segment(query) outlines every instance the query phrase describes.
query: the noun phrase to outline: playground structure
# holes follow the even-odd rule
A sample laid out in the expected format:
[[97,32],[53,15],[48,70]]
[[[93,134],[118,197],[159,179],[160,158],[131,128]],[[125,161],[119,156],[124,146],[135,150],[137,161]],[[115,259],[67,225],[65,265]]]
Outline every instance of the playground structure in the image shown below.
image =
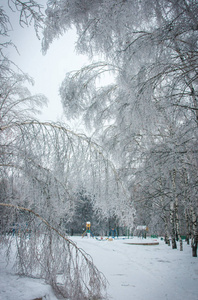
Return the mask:
[[87,221],[89,222],[86,222],[86,229],[82,235],[82,239],[85,235],[86,233],[87,235],[87,237],[90,238],[90,236],[94,237],[94,235],[92,233],[90,227],[91,229],[91,222]]
[[115,238],[116,236],[118,238],[117,230],[115,228],[111,228],[109,232],[109,237]]

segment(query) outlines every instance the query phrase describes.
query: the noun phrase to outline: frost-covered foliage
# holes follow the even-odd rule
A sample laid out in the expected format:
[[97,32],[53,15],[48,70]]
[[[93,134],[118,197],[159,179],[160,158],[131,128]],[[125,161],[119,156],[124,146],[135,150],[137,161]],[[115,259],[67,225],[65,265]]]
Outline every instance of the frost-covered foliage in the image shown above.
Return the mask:
[[[65,298],[76,300],[81,299],[101,299],[105,297],[104,293],[106,282],[103,276],[94,266],[89,256],[80,249],[66,237],[67,225],[72,219],[78,199],[79,191],[84,190],[98,216],[102,218],[118,217],[121,224],[133,225],[134,209],[129,209],[131,202],[128,193],[124,187],[114,166],[101,146],[84,135],[73,132],[66,124],[50,123],[41,123],[34,116],[47,101],[43,95],[31,95],[25,83],[32,83],[32,79],[18,70],[17,73],[13,68],[14,64],[9,61],[2,50],[0,56],[0,157],[0,172],[1,176],[0,185],[0,242],[6,243],[9,252],[12,241],[16,243],[17,270],[19,274],[45,278],[53,287],[57,293]],[[36,30],[42,25],[42,16],[39,5],[34,0],[26,1],[10,0],[9,5],[20,11],[20,23],[27,25],[34,21]],[[7,36],[9,31],[8,26],[9,20],[2,9],[0,23],[2,30],[2,35]],[[4,49],[12,43],[2,43]]]
[[27,26],[33,25],[36,33],[38,38],[39,36],[39,32],[43,26],[44,16],[43,8],[44,8],[42,4],[39,3],[39,1],[31,0],[26,1],[14,0],[8,0],[8,5],[12,11],[16,11],[19,12],[19,22],[22,27]]
[[[146,118],[152,107],[149,107],[153,99],[160,100],[160,105],[186,105],[189,110],[188,114],[193,116],[196,111],[196,104],[191,94],[193,92],[190,84],[195,84],[194,89],[196,88],[197,52],[197,1],[170,1],[166,0],[162,1],[146,1],[142,2],[136,1],[49,1],[46,12],[47,16],[47,25],[44,31],[43,50],[48,48],[44,45],[49,45],[53,39],[74,24],[78,31],[79,38],[77,42],[77,47],[80,52],[84,52],[91,55],[100,53],[108,60],[108,64],[114,64],[113,69],[119,70],[116,83],[120,91],[120,96],[124,98],[126,103],[130,103],[128,110],[131,114],[136,100],[138,103],[138,110],[140,111],[141,100],[143,109],[142,114]],[[93,78],[93,72],[100,74],[101,66],[93,71],[93,64],[89,69],[85,70],[83,76],[78,77],[81,81],[85,80],[84,90],[80,89],[81,98],[84,100],[87,87],[87,82]],[[71,96],[74,101],[77,94],[79,99],[79,93],[77,90],[76,95],[71,94],[67,96],[63,104],[68,102]],[[77,112],[79,107],[83,107],[80,99],[75,107]],[[86,107],[92,107],[92,103],[87,102]],[[88,81],[88,70],[90,72],[90,76]],[[101,109],[96,107],[97,111],[101,112]],[[194,106],[195,110],[190,113]],[[93,81],[91,83],[93,91]],[[86,79],[84,78],[86,70]],[[93,94],[92,98],[96,99]],[[130,101],[126,101],[128,97]]]
[[8,244],[7,253],[8,259],[13,249],[16,249],[15,257],[16,255],[15,269],[18,274],[24,276],[29,276],[35,278],[43,278],[46,282],[52,286],[57,296],[66,299],[81,300],[96,299],[106,299],[104,292],[107,283],[103,274],[95,267],[91,258],[88,254],[81,249],[72,241],[62,233],[52,226],[45,220],[31,210],[25,208],[7,204],[6,206],[3,206],[4,214],[9,209],[11,216],[15,218],[15,223],[6,234],[1,235],[1,242]]
[[[78,299],[103,298],[102,291],[105,287],[105,279],[94,266],[90,258],[65,237],[68,222],[71,221],[78,198],[77,194],[80,189],[85,188],[95,206],[100,208],[100,213],[110,210],[114,215],[117,198],[126,199],[124,194],[115,190],[120,185],[113,171],[109,171],[108,160],[103,155],[100,148],[86,137],[73,132],[64,125],[49,123],[42,123],[35,119],[33,113],[37,111],[38,107],[46,103],[46,98],[41,95],[32,96],[24,84],[24,80],[29,78],[25,75],[2,71],[0,111],[1,115],[0,126],[1,130],[0,138],[1,148],[0,171],[1,176],[0,207],[0,242],[6,244],[10,250],[10,242],[13,242],[13,236],[16,237],[17,253],[17,269],[20,274],[44,278],[55,290],[58,294],[70,299]],[[106,197],[103,205],[99,205],[100,197]],[[110,193],[112,198],[115,202],[110,202]],[[60,232],[55,228],[59,228]]]
[[[78,191],[84,189],[93,203],[95,210],[105,218],[115,215],[119,215],[121,209],[125,210],[129,203],[128,196],[122,185],[114,167],[107,157],[104,156],[103,151],[97,144],[89,140],[86,136],[75,133],[64,126],[59,124],[47,123],[41,123],[35,120],[23,120],[23,112],[21,111],[21,119],[16,121],[10,111],[9,122],[3,123],[6,119],[2,118],[1,131],[2,150],[1,163],[1,168],[2,178],[9,182],[15,191],[12,196],[10,202],[26,206],[35,210],[44,217],[52,222],[53,224],[60,225],[62,218],[65,226],[71,220],[78,197]],[[133,220],[129,221],[132,225]]]
[[[161,214],[163,220],[166,224],[173,239],[181,234],[181,228],[186,234],[188,224],[182,221],[185,214],[191,223],[191,233],[194,237],[196,246],[198,239],[196,217],[198,213],[197,200],[197,132],[198,110],[198,58],[197,53],[198,29],[197,25],[198,13],[198,2],[194,0],[187,1],[183,0],[141,1],[137,0],[119,1],[110,0],[92,1],[52,1],[48,1],[46,24],[43,42],[43,52],[47,50],[53,39],[64,33],[70,27],[75,26],[78,34],[77,51],[88,54],[92,59],[95,54],[103,56],[104,62],[94,63],[77,72],[67,74],[62,84],[60,92],[65,113],[71,117],[82,117],[88,127],[95,131],[95,135],[116,163],[117,172],[128,187],[132,198],[137,203],[143,198],[151,199],[145,214],[146,218],[142,217],[142,206],[138,204],[137,222],[154,224],[153,219],[157,215]],[[97,80],[104,72],[113,73],[114,81],[111,85],[100,86]],[[168,213],[164,213],[164,204]],[[166,201],[159,205],[159,201]],[[156,211],[155,202],[158,207]]]

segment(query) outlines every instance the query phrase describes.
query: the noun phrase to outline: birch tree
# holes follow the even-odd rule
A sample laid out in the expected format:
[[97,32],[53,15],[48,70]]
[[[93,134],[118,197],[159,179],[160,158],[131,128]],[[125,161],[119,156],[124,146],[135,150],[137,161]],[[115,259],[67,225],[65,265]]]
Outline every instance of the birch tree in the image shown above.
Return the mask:
[[[86,136],[74,133],[61,124],[43,123],[29,117],[27,112],[32,110],[32,105],[46,100],[42,96],[31,97],[25,88],[21,87],[21,82],[8,80],[9,89],[4,82],[1,95],[4,96],[1,107],[1,175],[7,186],[8,195],[2,196],[1,211],[2,220],[1,227],[2,241],[12,241],[12,237],[7,233],[15,233],[17,240],[18,261],[17,269],[20,274],[45,278],[53,287],[55,291],[65,297],[76,299],[96,296],[102,298],[101,288],[105,287],[105,280],[90,260],[87,255],[81,252],[68,238],[64,238],[66,229],[65,225],[71,220],[75,205],[77,194],[80,189],[85,188],[92,199],[95,210],[102,214],[108,211],[117,214],[117,203],[125,203],[126,196],[119,189],[119,182],[109,162],[104,156],[99,146],[90,141]],[[58,267],[58,261],[53,257],[60,257],[60,252],[63,258],[62,265],[68,266],[63,270]],[[47,247],[51,252],[45,257],[41,257],[40,248],[41,249]],[[64,281],[60,284],[57,280],[57,270],[62,274]],[[76,288],[71,290],[71,283],[75,276]],[[89,286],[83,283],[89,282],[84,278],[85,273],[91,281]],[[72,275],[69,271],[76,268],[76,273]],[[30,239],[27,240],[27,233],[30,228]],[[66,220],[65,224],[61,224],[62,218]],[[75,266],[71,266],[70,261],[75,262]],[[20,211],[31,213],[26,215]],[[9,213],[10,208],[15,210]],[[39,265],[35,264],[38,258]],[[87,273],[83,270],[88,267]],[[60,247],[54,247],[58,243]],[[46,238],[42,239],[43,233]],[[82,263],[78,264],[79,259]]]
[[[168,181],[170,185],[173,170],[171,164],[175,166],[176,174],[181,174],[184,169],[189,168],[189,174],[196,173],[190,194],[196,212],[193,217],[194,231],[196,237],[197,204],[194,195],[196,194],[195,183],[197,179],[197,74],[197,23],[198,5],[197,1],[172,1],[167,0],[161,1],[77,1],[52,1],[48,2],[46,25],[44,30],[43,51],[47,50],[53,39],[62,34],[71,26],[75,25],[78,35],[77,50],[91,56],[100,55],[105,61],[92,64],[75,73],[67,75],[61,87],[60,92],[65,113],[77,117],[83,117],[87,125],[95,129],[97,134],[116,162],[119,175],[126,181],[129,188],[135,183],[134,178],[138,172],[138,168],[143,167],[147,159],[147,154],[153,145],[165,147],[167,163],[162,168],[162,176],[167,171],[169,175]],[[98,86],[97,78],[106,72],[114,73],[114,84],[106,86]],[[170,209],[171,215],[175,215],[177,231],[179,230],[178,221],[182,216],[178,216],[177,204],[178,198],[174,197],[174,202]],[[180,187],[185,192],[184,181],[177,179],[177,186],[172,185],[172,192]],[[172,129],[174,133],[168,139],[164,138]],[[161,157],[156,163],[162,164]],[[162,189],[166,191],[166,185]],[[180,175],[176,177],[181,179]]]
[[[0,226],[1,236],[0,240],[4,245],[8,245],[7,252],[9,256],[10,243],[16,242],[16,269],[19,274],[44,279],[51,284],[57,294],[65,298],[76,299],[105,299],[106,278],[95,267],[89,255],[75,245],[65,234],[66,224],[71,220],[77,196],[80,190],[85,189],[93,202],[94,209],[100,214],[109,211],[114,215],[120,214],[119,204],[126,213],[125,217],[131,225],[133,216],[126,208],[130,203],[113,166],[101,147],[82,134],[75,133],[64,124],[52,123],[41,123],[34,115],[47,101],[43,95],[31,95],[25,84],[25,80],[32,84],[32,79],[27,75],[14,71],[11,64],[2,51],[0,73],[1,80],[0,87],[0,133],[1,159],[0,163],[1,183],[2,187],[0,209],[1,221]],[[40,6],[34,1],[25,2],[17,1],[10,1],[9,5],[14,5],[20,12],[20,22],[27,25],[33,19],[37,30],[43,17],[40,13]],[[8,34],[7,26],[8,18],[1,9],[3,34]],[[63,219],[67,221],[63,224],[61,223]]]

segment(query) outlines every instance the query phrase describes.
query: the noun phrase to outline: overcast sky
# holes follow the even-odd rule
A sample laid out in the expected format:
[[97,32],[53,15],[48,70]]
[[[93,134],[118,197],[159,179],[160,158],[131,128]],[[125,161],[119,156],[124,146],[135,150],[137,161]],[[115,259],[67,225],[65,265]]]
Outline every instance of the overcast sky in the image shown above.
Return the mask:
[[[74,30],[68,31],[64,36],[59,39],[54,41],[50,48],[45,56],[42,55],[41,48],[41,43],[36,36],[33,28],[29,27],[20,28],[19,23],[19,17],[17,13],[13,13],[4,7],[9,14],[10,20],[14,30],[9,33],[12,41],[17,47],[19,54],[17,52],[14,48],[9,48],[9,58],[15,62],[22,71],[29,74],[36,81],[33,89],[31,88],[32,93],[43,93],[49,100],[48,108],[44,108],[41,120],[51,120],[56,121],[61,118],[62,113],[62,109],[58,92],[59,87],[66,73],[70,71],[79,69],[84,65],[88,64],[88,60],[86,56],[78,55],[75,52],[75,42],[77,38]],[[0,4],[4,6],[7,1],[5,0],[0,0]]]

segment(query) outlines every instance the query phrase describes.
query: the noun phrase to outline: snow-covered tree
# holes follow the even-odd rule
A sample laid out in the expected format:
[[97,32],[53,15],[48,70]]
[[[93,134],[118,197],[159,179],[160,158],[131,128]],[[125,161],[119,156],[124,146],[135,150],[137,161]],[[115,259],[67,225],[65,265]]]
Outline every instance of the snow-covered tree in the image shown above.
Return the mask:
[[[178,220],[184,216],[178,208],[178,190],[182,190],[181,194],[186,195],[186,187],[190,182],[182,179],[183,170],[187,170],[187,178],[194,174],[194,182],[188,188],[190,201],[184,197],[181,202],[190,206],[193,212],[190,218],[194,226],[193,233],[194,249],[197,248],[197,205],[195,200],[197,176],[197,118],[198,114],[197,99],[198,95],[197,86],[197,31],[198,1],[175,0],[151,1],[115,1],[111,0],[91,1],[48,1],[46,25],[44,30],[43,51],[46,52],[51,42],[70,27],[75,26],[78,34],[77,48],[79,52],[88,54],[92,58],[96,55],[102,57],[102,62],[94,63],[75,73],[67,74],[60,90],[63,105],[66,114],[74,117],[83,117],[86,125],[90,126],[104,147],[110,152],[113,159],[116,163],[117,172],[130,190],[134,190],[132,185],[137,186],[136,180],[139,170],[148,184],[153,176],[153,167],[155,172],[154,183],[158,182],[163,194],[169,186],[170,192],[169,196],[172,227],[172,237],[179,233]],[[115,81],[110,85],[101,86],[98,79],[103,74],[109,72]],[[145,162],[151,166],[154,160],[155,165],[144,173]],[[166,174],[167,180],[161,180]],[[161,172],[157,173],[158,164]],[[132,198],[137,194],[131,194]]]
[[[106,281],[104,277],[95,267],[89,256],[81,250],[69,239],[65,235],[67,225],[71,220],[78,197],[79,190],[85,190],[98,216],[103,216],[103,211],[109,217],[126,213],[120,219],[121,225],[124,220],[129,225],[133,224],[133,217],[134,211],[125,209],[131,204],[127,194],[113,165],[102,147],[84,135],[73,132],[66,124],[50,123],[43,123],[36,119],[35,115],[38,111],[47,101],[43,95],[31,95],[26,85],[26,81],[32,84],[32,78],[11,67],[15,65],[6,58],[5,52],[1,52],[0,79],[0,138],[1,158],[0,162],[1,184],[2,188],[1,193],[0,214],[1,218],[0,229],[1,234],[0,241],[4,243],[16,241],[17,257],[16,267],[19,274],[45,278],[53,287],[58,294],[66,298],[74,299],[103,298]],[[20,23],[29,24],[33,19],[37,30],[42,24],[42,16],[39,5],[34,0],[26,1],[9,1],[9,5],[20,10]],[[2,9],[0,23],[3,34],[7,36],[9,20]],[[57,278],[57,273],[61,274],[61,282]],[[4,43],[4,47],[9,45]]]
[[[1,160],[0,169],[2,181],[6,184],[5,191],[2,195],[1,201],[1,241],[12,241],[12,237],[7,233],[14,233],[17,240],[18,262],[17,266],[19,274],[44,277],[54,288],[57,292],[65,297],[69,296],[73,299],[77,299],[90,296],[102,297],[101,290],[105,281],[86,254],[81,251],[65,236],[66,226],[71,220],[77,200],[77,191],[85,187],[96,209],[100,209],[100,213],[110,210],[115,211],[116,203],[127,198],[122,192],[118,195],[119,182],[114,174],[113,169],[109,170],[109,163],[101,151],[100,147],[89,140],[86,136],[77,134],[60,124],[42,123],[32,117],[33,107],[46,102],[44,96],[32,96],[23,85],[25,77],[17,74],[2,81],[1,94]],[[56,279],[57,271],[63,274],[64,281],[61,289]],[[61,269],[57,266],[61,252],[62,263],[67,269]],[[76,280],[76,288],[72,289],[68,279],[74,283],[74,277]],[[92,282],[85,280],[84,276],[90,277]],[[75,275],[69,272],[76,268]],[[49,255],[44,251],[45,247],[49,250]],[[27,239],[29,230],[31,237]],[[78,264],[78,258],[83,262]],[[109,201],[111,196],[114,202]],[[40,254],[45,253],[45,258]],[[104,199],[102,205],[100,199]],[[58,243],[60,247],[54,247]],[[63,219],[67,222],[61,223]],[[71,262],[76,264],[71,266]],[[54,257],[52,261],[52,252]],[[37,267],[36,260],[39,263]],[[86,285],[87,281],[90,287]]]

